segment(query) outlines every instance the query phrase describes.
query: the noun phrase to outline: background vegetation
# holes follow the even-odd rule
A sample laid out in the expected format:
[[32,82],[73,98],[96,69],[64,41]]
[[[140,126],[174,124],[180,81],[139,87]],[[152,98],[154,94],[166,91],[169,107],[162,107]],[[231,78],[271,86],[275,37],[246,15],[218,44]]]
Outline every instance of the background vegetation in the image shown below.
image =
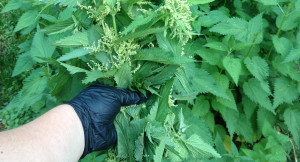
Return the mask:
[[117,87],[127,88],[144,93],[148,90],[153,94],[146,104],[129,107],[123,107],[115,122],[118,135],[118,145],[114,148],[89,154],[83,161],[257,161],[295,161],[299,158],[300,134],[300,105],[299,101],[300,85],[300,0],[164,0],[143,1],[139,0],[93,0],[89,1],[61,0],[12,0],[1,2],[0,47],[1,82],[0,117],[8,130],[28,122],[57,105],[68,101],[88,85],[99,83]]

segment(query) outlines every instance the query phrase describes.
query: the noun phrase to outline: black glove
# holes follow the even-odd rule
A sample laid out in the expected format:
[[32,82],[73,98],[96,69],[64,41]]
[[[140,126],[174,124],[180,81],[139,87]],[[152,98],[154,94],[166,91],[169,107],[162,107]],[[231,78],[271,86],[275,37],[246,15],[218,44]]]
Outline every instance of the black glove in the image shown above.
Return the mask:
[[73,99],[67,103],[72,106],[78,115],[82,123],[84,131],[85,141],[85,146],[83,154],[80,158],[84,158],[88,153],[98,150],[108,149],[110,147],[116,144],[117,140],[117,134],[113,123],[116,116],[119,112],[121,106],[126,106],[134,104],[138,104],[142,103],[146,101],[146,97],[142,93],[138,92],[134,92],[124,89],[119,88],[115,88],[103,85],[94,85],[87,88],[81,92]]

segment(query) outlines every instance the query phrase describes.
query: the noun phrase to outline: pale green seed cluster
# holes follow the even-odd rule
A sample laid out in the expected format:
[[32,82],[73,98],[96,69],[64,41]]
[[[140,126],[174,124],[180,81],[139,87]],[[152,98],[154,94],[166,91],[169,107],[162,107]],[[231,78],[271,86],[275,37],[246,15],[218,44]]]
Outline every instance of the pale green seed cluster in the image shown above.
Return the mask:
[[131,67],[131,56],[132,56],[137,54],[137,50],[141,47],[138,44],[133,42],[133,40],[127,40],[129,41],[124,41],[120,43],[116,46],[114,46],[114,51],[115,51],[117,55],[113,57],[118,61],[118,65],[116,62],[115,65],[118,68],[123,64],[126,62],[128,62]]
[[193,34],[192,29],[191,22],[195,20],[192,16],[192,12],[190,10],[190,6],[187,2],[187,0],[165,0],[165,4],[157,11],[162,11],[165,15],[166,13],[170,15],[166,20],[170,29],[172,30],[171,35],[174,39],[174,37],[178,37],[180,41],[183,45],[187,43],[189,39],[191,39]]
[[[117,39],[113,29],[109,27],[106,23],[103,23],[102,28],[103,26],[104,35],[97,41],[97,45],[95,42],[92,46],[88,46],[84,48],[86,49],[90,49],[92,51],[91,54],[99,52],[104,52],[108,53],[111,57],[111,62],[114,66],[113,67],[119,68],[120,66],[126,62],[131,66],[131,56],[135,55],[137,54],[137,50],[140,49],[140,45],[137,45],[139,44],[133,42],[133,40],[123,41],[117,44],[115,42]],[[96,65],[97,67],[101,67],[101,69],[105,69],[103,68],[105,67]],[[114,51],[116,55],[112,55]],[[113,59],[115,60],[117,61],[113,61]]]

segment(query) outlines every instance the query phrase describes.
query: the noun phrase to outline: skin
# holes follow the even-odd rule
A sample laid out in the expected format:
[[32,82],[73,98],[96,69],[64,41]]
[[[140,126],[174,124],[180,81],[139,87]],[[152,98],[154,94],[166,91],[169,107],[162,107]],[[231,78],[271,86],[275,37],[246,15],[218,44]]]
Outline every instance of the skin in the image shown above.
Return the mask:
[[40,117],[29,123],[23,126],[8,131],[0,132],[0,161],[10,162],[19,161],[29,161],[31,162],[38,161],[49,162],[47,161],[64,162],[69,162],[78,161],[83,153],[84,147],[84,135],[82,123],[73,108],[69,105],[64,104],[56,107],[46,113]]

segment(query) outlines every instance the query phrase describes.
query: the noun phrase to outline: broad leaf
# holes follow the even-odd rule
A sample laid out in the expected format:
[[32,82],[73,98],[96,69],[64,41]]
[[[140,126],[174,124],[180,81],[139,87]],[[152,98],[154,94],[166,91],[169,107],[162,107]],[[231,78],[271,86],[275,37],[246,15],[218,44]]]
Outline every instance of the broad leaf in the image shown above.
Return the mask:
[[260,81],[266,80],[269,75],[269,70],[268,65],[265,60],[257,56],[255,56],[251,58],[247,57],[244,61],[245,65],[246,63],[247,68],[251,73],[254,77]]
[[34,22],[37,22],[39,17],[38,16],[38,12],[34,10],[30,10],[30,11],[25,12],[20,18],[18,21],[18,22],[15,29],[14,28],[14,32],[16,32],[20,30],[30,26],[34,24],[36,23]]
[[297,84],[287,78],[283,77],[281,77],[275,80],[274,101],[274,103],[273,107],[275,108],[280,104],[285,102],[286,103],[292,104],[293,101],[297,99],[299,94],[297,88]]
[[223,65],[228,73],[229,73],[236,85],[238,85],[239,76],[241,72],[241,60],[236,58],[228,57],[228,56],[223,59]]
[[41,63],[46,62],[38,57],[45,58],[51,58],[52,55],[55,49],[55,46],[50,45],[48,40],[45,38],[43,33],[39,32],[37,32],[34,37],[33,40],[31,48],[30,53],[33,59],[38,62]]

